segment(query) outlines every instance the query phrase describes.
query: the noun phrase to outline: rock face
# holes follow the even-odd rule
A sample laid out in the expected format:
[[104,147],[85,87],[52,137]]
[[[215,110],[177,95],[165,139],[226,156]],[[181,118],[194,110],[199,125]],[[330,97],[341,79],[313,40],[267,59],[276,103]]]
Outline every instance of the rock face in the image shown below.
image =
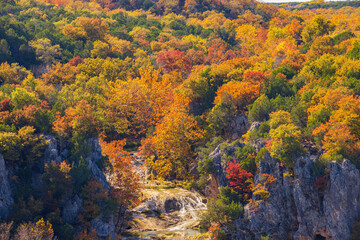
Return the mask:
[[48,143],[48,145],[44,153],[43,159],[44,161],[44,163],[49,163],[54,162],[52,161],[58,162],[62,161],[62,158],[59,153],[58,148],[58,143],[55,137],[53,136],[48,135],[44,137]]
[[[103,187],[109,189],[110,187],[108,183],[104,174],[97,165],[96,162],[102,158],[101,149],[99,144],[98,139],[92,138],[87,140],[87,142],[91,150],[87,155],[85,159],[86,159],[89,168],[94,176],[96,180],[102,183]],[[59,148],[60,148],[59,144],[55,137],[49,135],[45,137],[48,142],[48,146],[44,153],[43,159],[43,163],[50,163],[54,161],[56,162],[60,162],[64,160],[68,157],[69,153],[69,149],[64,149],[60,152]]]
[[102,217],[98,217],[92,220],[91,223],[91,228],[96,230],[97,233],[99,237],[103,237],[107,239],[116,239],[116,228],[114,222],[114,220],[112,216],[111,216],[107,219],[103,219]]
[[110,189],[109,183],[108,183],[104,174],[99,168],[96,163],[102,157],[101,152],[101,147],[99,144],[99,143],[98,139],[88,139],[88,143],[91,147],[92,151],[86,158],[86,160],[90,169],[96,180],[100,182],[104,188],[109,189]]
[[[99,161],[102,157],[101,148],[99,144],[98,139],[88,139],[87,142],[91,151],[90,150],[85,159],[92,174],[97,181],[101,183],[104,188],[109,189],[111,188],[104,174],[95,162]],[[56,162],[60,162],[68,158],[69,153],[69,149],[62,149],[60,152],[60,145],[56,138],[52,136],[46,136],[46,140],[48,141],[48,146],[45,151],[44,156],[42,161],[42,165],[55,161]],[[99,237],[110,237],[111,239],[115,239],[116,231],[115,223],[113,218],[105,219],[98,217],[91,222],[92,226],[91,227],[92,229],[96,229]],[[77,195],[70,199],[66,202],[62,210],[62,216],[66,222],[75,223],[80,212],[82,208],[82,199]],[[33,186],[41,186],[41,174],[37,174],[33,181]],[[0,160],[0,179],[1,177],[1,158]],[[1,191],[1,185],[0,188]]]
[[75,223],[77,220],[78,214],[79,216],[81,209],[82,211],[82,200],[77,194],[75,197],[67,201],[64,206],[62,212],[62,216],[64,220],[65,221],[71,224]]
[[212,158],[216,174],[216,177],[214,177],[218,180],[218,184],[217,185],[223,186],[227,184],[227,182],[225,176],[226,165],[221,159],[222,156],[226,156],[226,153],[221,149],[221,145],[218,145],[215,149],[209,156],[209,158]]
[[204,209],[207,207],[203,202],[203,198],[198,193],[178,188],[172,189],[165,189],[155,190],[151,189],[143,190],[143,194],[148,197],[140,205],[133,209],[133,211],[139,213],[143,213],[155,216],[161,213],[170,213],[180,211],[184,214],[190,214],[195,209]]
[[[270,239],[277,240],[291,239],[302,240],[322,239],[343,240],[349,239],[352,224],[356,218],[360,219],[360,172],[350,161],[345,160],[340,164],[332,161],[327,167],[329,171],[327,178],[321,188],[315,184],[318,178],[314,172],[314,164],[317,159],[317,151],[312,151],[310,147],[306,155],[297,158],[292,172],[280,166],[279,162],[273,159],[269,154],[265,154],[265,160],[259,163],[259,171],[254,177],[255,185],[261,183],[263,174],[272,175],[276,180],[264,188],[270,193],[269,199],[263,199],[258,195],[253,195],[253,203],[244,206],[244,217],[235,222],[236,232],[232,235],[232,239],[250,240],[268,236]],[[207,190],[207,196],[216,196],[217,192],[213,190],[218,187],[227,185],[226,172],[226,158],[233,157],[237,147],[244,147],[241,143],[235,142],[223,148],[221,144],[208,156],[213,160],[215,171]],[[250,125],[246,118],[239,116],[232,121],[233,137],[240,136],[248,130],[252,131],[258,128],[260,123],[255,122]],[[257,152],[266,144],[263,140],[257,140],[254,145]]]
[[232,130],[232,138],[233,140],[241,138],[242,135],[245,134],[250,127],[250,124],[246,116],[246,115],[241,114],[243,115],[236,116],[231,122],[230,126]]
[[260,200],[254,196],[255,204],[247,204],[244,209],[244,217],[236,222],[236,233],[231,237],[234,239],[259,239],[268,235],[272,239],[292,239],[301,240],[324,239],[340,240],[349,239],[351,227],[355,218],[359,218],[360,214],[360,173],[350,161],[344,160],[342,164],[332,162],[328,165],[329,177],[327,182],[322,191],[314,187],[316,177],[313,170],[316,156],[307,155],[297,159],[294,168],[293,175],[286,174],[284,170],[277,161],[276,161],[266,154],[265,161],[261,162],[259,168],[259,173],[254,177],[255,184],[258,184],[263,173],[271,174],[277,180],[267,187],[271,197],[267,200]]
[[223,156],[224,157],[233,157],[235,156],[235,152],[237,148],[241,148],[245,145],[244,144],[237,141],[231,144],[230,144],[223,148],[221,144],[216,147],[213,152],[209,154],[209,159],[210,157],[213,161],[214,166],[215,170],[215,177],[218,181],[218,185],[221,186],[225,186],[227,185],[226,172],[227,165],[226,161],[222,161]]
[[2,155],[0,153],[0,218],[5,219],[8,215],[10,210],[10,206],[12,205],[14,201],[11,194],[11,190],[8,178],[8,172],[6,168],[4,159]]
[[348,239],[350,232],[350,227],[353,223],[354,218],[358,218],[360,214],[360,175],[358,170],[350,161],[346,160],[340,165],[332,162],[329,167],[330,171],[330,180],[329,185],[324,197],[324,210],[330,235],[334,239]]

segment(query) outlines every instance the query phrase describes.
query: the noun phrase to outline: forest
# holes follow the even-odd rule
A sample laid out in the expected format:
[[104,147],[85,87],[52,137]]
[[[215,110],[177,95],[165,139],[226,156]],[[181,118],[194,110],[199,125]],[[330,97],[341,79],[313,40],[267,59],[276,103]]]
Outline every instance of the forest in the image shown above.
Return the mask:
[[[150,173],[148,178],[154,181],[175,182],[188,189],[204,194],[209,177],[218,175],[210,154],[218,146],[225,151],[234,148],[234,153],[220,160],[226,164],[226,186],[220,186],[217,197],[208,199],[206,211],[202,217],[200,226],[211,239],[228,239],[234,230],[234,222],[242,216],[246,205],[256,206],[258,201],[267,201],[271,196],[269,189],[277,179],[270,174],[263,173],[260,180],[254,177],[259,171],[259,166],[269,156],[277,161],[287,177],[293,176],[296,159],[310,152],[318,154],[314,167],[315,180],[314,187],[321,195],[329,178],[328,164],[333,161],[341,163],[345,158],[360,169],[360,10],[358,1],[329,3],[318,1],[302,4],[270,4],[249,0],[22,0],[0,0],[0,151],[4,163],[0,165],[0,171],[6,169],[9,186],[0,186],[12,192],[6,207],[1,207],[0,239],[99,239],[94,219],[116,219],[116,231],[120,234],[124,229],[127,211],[139,204],[142,186],[135,162],[135,156],[143,158]],[[70,221],[66,213],[66,203],[75,197],[82,199],[81,211]],[[61,160],[47,161],[48,149],[55,140]],[[95,163],[87,160],[96,147],[100,146],[101,155]],[[255,128],[237,129],[237,119],[245,119]],[[360,236],[360,223],[355,223],[352,232],[352,240]],[[91,168],[93,164],[107,178],[103,181]]]

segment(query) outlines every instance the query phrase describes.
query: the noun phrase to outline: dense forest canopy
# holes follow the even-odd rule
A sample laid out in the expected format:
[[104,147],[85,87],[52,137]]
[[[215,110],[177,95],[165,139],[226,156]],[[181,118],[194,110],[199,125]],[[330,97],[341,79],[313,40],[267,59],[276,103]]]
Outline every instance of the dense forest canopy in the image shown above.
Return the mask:
[[[303,4],[272,5],[249,0],[121,0],[117,1],[105,0],[79,1],[67,0],[0,0],[0,151],[12,173],[11,185],[15,186],[14,203],[7,220],[13,223],[14,235],[30,229],[37,229],[35,233],[49,240],[55,234],[60,239],[89,239],[97,234],[90,229],[92,220],[100,215],[107,218],[111,212],[124,213],[125,209],[136,204],[140,187],[129,151],[138,150],[156,179],[185,181],[200,192],[213,167],[207,156],[221,142],[224,149],[235,139],[247,145],[237,150],[235,159],[228,159],[228,187],[223,188],[218,201],[209,202],[209,209],[219,211],[221,206],[225,215],[209,212],[209,219],[217,224],[203,223],[213,230],[238,218],[243,204],[249,202],[252,193],[267,199],[266,185],[271,183],[272,176],[265,176],[262,184],[256,186],[248,180],[253,178],[259,163],[267,152],[291,172],[295,157],[315,148],[321,155],[317,163],[319,179],[326,175],[326,162],[347,158],[360,168],[360,12],[358,1],[326,3],[319,1]],[[103,153],[102,161],[95,163],[111,177],[111,186],[107,189],[93,177],[85,160],[91,148],[88,143],[95,138],[99,140]],[[37,168],[49,143],[49,136],[54,136],[65,152],[65,161],[46,164],[43,170]],[[78,219],[80,226],[65,221],[61,214],[65,201],[78,194],[83,200],[83,208]],[[241,136],[234,134],[234,120],[242,116],[260,124],[256,129]],[[35,171],[42,173],[40,189],[30,185]],[[264,148],[256,152],[252,144],[259,139],[264,142]]]

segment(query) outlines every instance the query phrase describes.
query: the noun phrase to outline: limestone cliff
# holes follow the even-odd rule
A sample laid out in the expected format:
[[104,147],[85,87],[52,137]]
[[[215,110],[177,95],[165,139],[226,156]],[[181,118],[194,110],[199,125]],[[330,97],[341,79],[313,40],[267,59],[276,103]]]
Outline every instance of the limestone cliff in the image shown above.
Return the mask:
[[253,196],[254,203],[246,205],[244,209],[244,217],[236,222],[236,230],[233,239],[259,239],[268,235],[272,239],[277,239],[281,240],[286,239],[306,240],[317,239],[329,239],[338,240],[349,239],[352,225],[355,219],[360,216],[360,175],[358,170],[350,161],[345,160],[340,164],[332,162],[328,165],[329,175],[324,191],[314,187],[316,179],[314,172],[314,164],[316,157],[310,155],[299,157],[296,162],[292,175],[287,173],[288,170],[282,168],[278,162],[267,155],[264,161],[260,163],[259,171],[255,177],[255,184],[258,184],[263,173],[269,174],[275,177],[276,181],[269,186],[268,189],[270,196],[268,200],[261,200],[257,196]]
[[[274,182],[266,186],[265,190],[271,195],[268,199],[262,199],[257,195],[253,195],[251,203],[244,206],[244,216],[235,222],[235,230],[231,237],[232,239],[251,240],[266,237],[276,240],[294,239],[299,240],[324,239],[341,240],[350,239],[351,227],[355,220],[360,218],[360,172],[349,160],[344,159],[342,163],[330,162],[327,166],[327,174],[321,189],[315,183],[319,176],[315,174],[315,169],[314,165],[320,154],[315,153],[310,147],[306,154],[297,158],[293,169],[287,169],[281,166],[279,162],[271,157],[269,153],[266,154],[263,161],[259,162],[259,168],[254,177],[254,185],[260,184],[263,174],[268,174],[276,178]],[[215,173],[212,177],[212,184],[208,184],[209,192],[214,192],[214,187],[227,185],[225,176],[226,162],[229,156],[233,158],[235,149],[243,146],[238,141],[235,145],[230,143],[224,148],[217,146],[209,156],[213,161]],[[260,139],[253,144],[257,152],[264,146],[264,142]],[[258,127],[258,123],[253,124],[249,129]]]

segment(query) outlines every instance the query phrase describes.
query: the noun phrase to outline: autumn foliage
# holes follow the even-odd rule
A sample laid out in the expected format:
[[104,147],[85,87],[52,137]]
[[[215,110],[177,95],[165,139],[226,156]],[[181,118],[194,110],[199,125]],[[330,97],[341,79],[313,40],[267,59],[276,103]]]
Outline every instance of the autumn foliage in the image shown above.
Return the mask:
[[126,139],[109,142],[109,143],[101,138],[100,141],[100,146],[101,144],[103,154],[109,158],[111,166],[111,169],[109,169],[110,178],[110,182],[112,185],[112,189],[111,194],[114,198],[118,200],[120,204],[124,206],[129,207],[133,206],[137,204],[139,199],[138,196],[140,189],[139,181],[138,176],[134,169],[133,160],[129,153],[123,150],[126,143]]
[[[10,207],[9,224],[3,227],[12,237],[29,235],[34,230],[46,240],[55,236],[59,239],[93,239],[97,233],[90,230],[94,219],[115,219],[118,229],[125,219],[126,211],[138,203],[141,189],[134,153],[144,160],[151,179],[185,181],[187,187],[203,192],[211,174],[215,176],[217,170],[211,154],[216,149],[224,153],[222,162],[228,162],[227,175],[229,186],[223,187],[218,200],[209,201],[207,228],[214,222],[211,231],[213,236],[230,227],[225,226],[241,216],[244,204],[252,197],[253,202],[270,199],[270,188],[277,180],[271,174],[258,176],[256,186],[250,181],[258,171],[259,164],[273,158],[289,177],[298,159],[309,153],[318,157],[315,162],[322,173],[329,162],[348,159],[360,169],[360,9],[357,1],[331,2],[318,1],[276,5],[248,0],[201,0],[129,0],[34,0],[1,1],[0,23],[0,151],[9,174],[14,203]],[[79,213],[70,220],[62,213],[70,203],[79,205]],[[318,177],[314,186],[322,194],[328,180],[324,177]]]
[[188,108],[189,100],[179,95],[177,95],[174,102],[166,116],[162,120],[156,127],[154,134],[143,142],[143,153],[150,158],[149,163],[151,167],[155,170],[158,177],[165,178],[188,178],[189,168],[194,159],[194,152],[192,146],[198,142],[204,136],[204,131],[200,129],[194,119],[188,112]]
[[186,74],[190,73],[191,67],[192,67],[190,61],[184,52],[177,50],[173,51],[169,51],[161,53],[158,55],[156,60],[159,65],[159,66],[163,68],[165,73],[169,73],[173,71],[178,71]]
[[241,194],[242,194],[244,199],[247,200],[251,197],[251,182],[253,177],[254,177],[252,173],[250,173],[245,170],[241,169],[240,164],[235,162],[230,162],[228,163],[228,167],[226,169],[226,173],[227,173],[226,177],[229,181],[229,185],[232,189]]

